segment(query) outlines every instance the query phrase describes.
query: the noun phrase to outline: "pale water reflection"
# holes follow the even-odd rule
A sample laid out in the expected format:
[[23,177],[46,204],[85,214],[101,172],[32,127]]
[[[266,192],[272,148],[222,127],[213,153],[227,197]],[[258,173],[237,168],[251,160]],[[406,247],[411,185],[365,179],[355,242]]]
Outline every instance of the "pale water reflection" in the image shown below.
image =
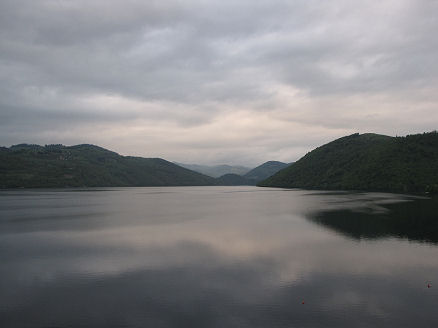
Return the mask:
[[438,233],[437,200],[381,193],[332,193],[245,187],[169,187],[165,188],[120,188],[73,190],[0,191],[0,327],[344,327],[361,326],[366,327],[413,326],[432,327],[438,325]]

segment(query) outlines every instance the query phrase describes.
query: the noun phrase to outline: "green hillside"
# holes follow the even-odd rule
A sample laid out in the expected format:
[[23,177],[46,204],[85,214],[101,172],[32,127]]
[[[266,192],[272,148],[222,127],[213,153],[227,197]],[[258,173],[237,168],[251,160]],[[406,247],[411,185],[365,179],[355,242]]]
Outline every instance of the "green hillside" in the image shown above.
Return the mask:
[[258,186],[295,188],[341,190],[357,190],[403,192],[438,192],[438,132],[432,132],[402,137],[392,137],[374,134],[355,134],[341,138],[313,150],[298,161],[269,178],[261,182]]
[[230,186],[249,185],[255,185],[256,181],[248,179],[243,176],[237,174],[233,174],[229,173],[231,174],[226,174],[218,178],[216,178],[216,182],[218,185],[225,186]]
[[0,188],[13,188],[24,187],[29,188],[38,187],[127,186],[175,186],[198,185],[211,185],[216,184],[215,179],[181,167],[162,159],[154,158],[126,157],[93,145],[79,145],[68,147],[61,145],[53,145],[45,146],[21,144],[8,148],[0,147]]
[[212,166],[193,164],[186,164],[175,162],[175,164],[193,171],[198,172],[211,177],[218,178],[226,174],[232,174],[243,175],[248,172],[250,168],[242,166],[230,165],[222,164],[224,165],[218,165]]
[[268,161],[258,166],[250,171],[244,175],[245,178],[256,181],[257,182],[261,181],[273,175],[279,171],[280,170],[288,166],[289,164],[277,161]]

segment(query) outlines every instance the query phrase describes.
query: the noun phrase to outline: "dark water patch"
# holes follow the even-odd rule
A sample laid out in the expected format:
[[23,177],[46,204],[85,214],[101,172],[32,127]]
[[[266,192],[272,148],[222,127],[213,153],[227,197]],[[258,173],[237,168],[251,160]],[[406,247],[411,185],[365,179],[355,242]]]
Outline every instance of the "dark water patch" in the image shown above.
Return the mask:
[[326,210],[318,211],[308,216],[309,221],[319,224],[356,239],[364,239],[387,238],[393,237],[398,238],[405,238],[413,241],[426,242],[438,244],[438,197],[428,199],[424,198],[394,203],[384,204],[375,203],[377,210],[373,210],[369,207],[361,207],[350,209]]

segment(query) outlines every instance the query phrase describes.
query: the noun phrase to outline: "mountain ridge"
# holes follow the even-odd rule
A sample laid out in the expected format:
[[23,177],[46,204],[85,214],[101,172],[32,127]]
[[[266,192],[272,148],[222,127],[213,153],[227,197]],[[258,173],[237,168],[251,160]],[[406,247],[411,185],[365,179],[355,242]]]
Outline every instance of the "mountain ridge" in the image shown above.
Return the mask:
[[191,170],[197,172],[216,178],[218,178],[226,174],[234,174],[243,175],[251,170],[249,167],[242,166],[238,165],[230,165],[226,164],[214,165],[187,164],[177,162],[173,162],[180,166]]
[[216,185],[215,179],[179,166],[160,158],[146,158],[130,156],[123,156],[99,146],[87,144],[68,146],[58,144],[42,146],[31,144],[20,144],[7,147],[0,147],[0,188],[26,188],[49,187],[79,187],[132,186],[177,186],[200,185]]
[[256,167],[251,170],[244,175],[243,176],[248,179],[252,180],[256,182],[259,182],[271,176],[276,173],[280,170],[286,167],[292,163],[287,164],[279,161],[267,161]]
[[360,135],[357,133],[337,139],[313,150],[292,165],[278,172],[271,177],[259,183],[258,186],[334,190],[353,190],[420,193],[429,192],[438,192],[438,133],[436,131],[427,133],[411,135],[404,137],[393,137],[370,133]]

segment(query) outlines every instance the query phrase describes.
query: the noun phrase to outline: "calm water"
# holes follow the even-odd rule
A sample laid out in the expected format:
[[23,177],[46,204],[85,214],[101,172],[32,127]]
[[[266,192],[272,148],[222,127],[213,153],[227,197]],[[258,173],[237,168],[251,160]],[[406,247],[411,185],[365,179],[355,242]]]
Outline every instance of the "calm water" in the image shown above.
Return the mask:
[[330,193],[248,187],[169,187],[165,188],[127,188],[76,190],[0,191],[0,327],[319,327],[438,327],[438,199],[422,199],[399,195],[376,193]]

